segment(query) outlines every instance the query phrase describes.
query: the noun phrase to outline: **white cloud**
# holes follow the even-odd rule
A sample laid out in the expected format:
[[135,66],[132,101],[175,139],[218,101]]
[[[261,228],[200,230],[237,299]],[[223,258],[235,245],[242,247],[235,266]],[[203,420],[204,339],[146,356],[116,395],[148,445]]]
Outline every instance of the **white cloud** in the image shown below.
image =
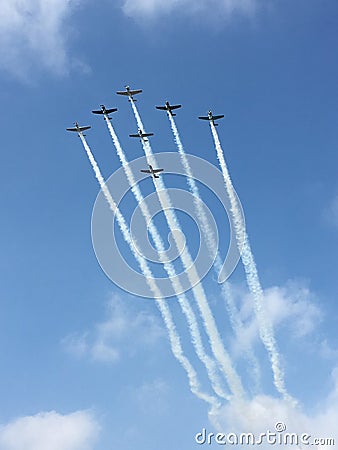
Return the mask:
[[[283,286],[275,286],[268,288],[264,291],[265,307],[266,315],[270,320],[275,330],[282,329],[286,329],[290,332],[292,337],[298,339],[303,338],[311,334],[318,326],[321,322],[322,318],[322,313],[318,305],[318,300],[308,287],[304,282],[290,280]],[[233,286],[233,291],[239,305],[240,317],[244,325],[242,333],[240,337],[233,341],[233,351],[236,356],[242,354],[242,349],[253,345],[259,338],[258,326],[257,319],[255,315],[253,299],[251,295],[238,286]]]
[[[326,398],[322,398],[310,409],[306,410],[300,404],[294,407],[284,400],[267,395],[257,395],[250,399],[231,402],[223,407],[215,414],[209,416],[212,424],[216,430],[222,433],[252,433],[256,436],[269,430],[272,432],[276,431],[274,427],[277,422],[285,423],[287,432],[300,434],[305,433],[311,434],[310,443],[315,438],[334,438],[337,446],[338,438],[338,367],[332,371],[332,390]],[[318,306],[318,300],[304,282],[289,281],[285,286],[266,289],[265,294],[266,311],[276,329],[284,327],[290,331],[289,336],[300,338],[306,337],[315,330],[322,318],[322,314]],[[251,343],[258,338],[257,326],[251,298],[249,294],[243,296],[243,290],[237,287],[237,295],[241,302],[241,316],[245,323],[245,339]],[[336,357],[336,351],[323,341],[318,356]],[[336,447],[329,445],[310,445],[315,449],[328,450]],[[258,445],[263,450],[271,448],[269,444]],[[302,446],[291,446],[283,448],[306,448]]]
[[99,430],[99,426],[91,414],[86,411],[79,411],[66,415],[52,411],[50,412],[42,412],[32,416],[21,417],[7,424],[0,426],[0,450],[93,450],[94,446]]
[[251,15],[256,10],[257,0],[165,0],[124,0],[123,5],[123,10],[125,14],[136,19],[142,17],[149,17],[149,18],[170,13],[176,11],[182,15],[189,14],[201,14],[211,16],[217,16],[220,14],[226,17],[238,12]]
[[93,330],[80,334],[73,334],[66,337],[63,342],[67,350],[78,356],[88,356],[95,361],[108,362],[112,363],[118,361],[123,354],[131,355],[135,350],[141,346],[153,346],[159,339],[164,336],[164,332],[155,316],[141,310],[136,311],[127,307],[125,302],[121,300],[118,296],[113,296],[107,307],[107,317],[103,322],[96,324]]
[[289,282],[283,287],[273,287],[265,291],[265,302],[268,314],[269,314],[274,325],[277,326],[284,324],[290,326],[293,331],[294,336],[301,337],[308,335],[313,331],[321,320],[321,313],[319,308],[316,304],[316,299],[307,286],[298,282]]
[[66,24],[68,18],[74,8],[82,0],[2,0],[0,10],[0,67],[20,77],[25,78],[27,74],[36,63],[58,75],[66,73],[70,63],[67,53],[66,47],[68,30]]
[[[211,422],[218,431],[225,433],[252,433],[256,436],[269,430],[275,432],[275,424],[282,421],[286,426],[286,432],[299,434],[306,433],[311,435],[309,442],[312,443],[314,438],[334,438],[337,445],[338,439],[338,368],[332,371],[333,389],[326,399],[323,399],[317,407],[312,409],[309,413],[304,412],[300,407],[293,408],[283,400],[264,395],[257,396],[246,402],[233,402],[225,406],[215,415],[210,417]],[[336,447],[323,445],[322,446],[312,445],[307,447],[324,450]],[[267,444],[258,446],[264,450],[273,447]],[[298,447],[297,446],[287,447],[283,446],[283,448],[305,448],[304,446]]]

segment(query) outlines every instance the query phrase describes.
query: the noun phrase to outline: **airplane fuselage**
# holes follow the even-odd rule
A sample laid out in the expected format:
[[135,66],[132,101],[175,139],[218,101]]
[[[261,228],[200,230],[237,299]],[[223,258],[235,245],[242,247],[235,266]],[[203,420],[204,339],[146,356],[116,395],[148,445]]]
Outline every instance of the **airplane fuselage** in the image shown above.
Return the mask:
[[145,169],[141,170],[141,172],[149,174],[154,178],[159,178],[158,173],[163,171],[163,169],[152,169],[154,168],[150,165],[149,164],[149,169],[143,170]]

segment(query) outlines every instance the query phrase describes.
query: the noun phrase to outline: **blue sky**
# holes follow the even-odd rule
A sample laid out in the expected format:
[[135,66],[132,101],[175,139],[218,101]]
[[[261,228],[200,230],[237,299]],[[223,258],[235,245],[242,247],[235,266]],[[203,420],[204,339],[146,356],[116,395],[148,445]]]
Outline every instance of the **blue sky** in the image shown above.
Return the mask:
[[[203,428],[217,430],[216,420],[208,415],[208,405],[191,394],[184,370],[173,357],[163,322],[154,302],[124,293],[107,278],[97,262],[91,240],[91,214],[99,188],[79,139],[64,131],[76,120],[93,126],[86,136],[105,178],[121,167],[104,122],[89,113],[101,103],[119,108],[112,121],[129,160],[142,156],[142,145],[127,136],[137,129],[128,101],[114,94],[126,84],[143,90],[137,104],[147,130],[156,133],[150,142],[155,152],[176,151],[168,119],[153,107],[167,99],[183,105],[175,120],[187,151],[218,166],[209,126],[196,119],[210,109],[226,116],[217,128],[234,184],[243,206],[251,245],[266,296],[266,313],[273,324],[289,393],[300,402],[296,412],[284,403],[274,388],[268,357],[258,338],[257,325],[241,264],[230,279],[241,320],[248,324],[240,342],[232,334],[224,305],[212,272],[203,283],[223,341],[249,394],[244,407],[224,402],[217,418],[223,431],[264,431],[281,419],[303,432],[312,432],[318,437],[336,437],[338,377],[336,254],[338,238],[337,131],[337,2],[241,0],[162,2],[158,0],[85,1],[57,0],[4,1],[0,15],[1,138],[2,228],[0,343],[0,450],[42,449],[75,450],[184,448],[198,448],[193,436]],[[168,301],[185,349],[206,391],[211,392],[210,382],[190,343],[185,321],[175,300]],[[249,363],[243,355],[243,342],[251,345],[260,365],[262,378],[259,390],[254,392]],[[211,194],[201,188],[203,199],[216,217],[220,233],[228,233],[228,225]],[[184,225],[192,250],[196,244],[193,225],[187,220]],[[163,176],[167,185],[183,187],[182,179]],[[128,216],[136,204],[130,196],[122,207]],[[146,194],[153,190],[149,179],[140,185]],[[157,222],[165,239],[167,228],[159,217]],[[197,314],[192,292],[187,295]]]

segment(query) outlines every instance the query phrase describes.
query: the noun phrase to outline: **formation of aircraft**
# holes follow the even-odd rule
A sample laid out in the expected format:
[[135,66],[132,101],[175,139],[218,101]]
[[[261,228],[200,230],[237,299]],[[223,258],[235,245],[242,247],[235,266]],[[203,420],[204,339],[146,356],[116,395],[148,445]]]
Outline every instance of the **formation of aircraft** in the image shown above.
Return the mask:
[[98,114],[105,115],[107,116],[110,121],[111,119],[112,118],[108,117],[108,113],[109,114],[117,111],[117,108],[106,109],[105,105],[100,105],[101,109],[99,110],[93,110],[92,113],[94,114]]
[[181,108],[182,105],[169,105],[171,104],[167,101],[165,101],[165,105],[163,106],[156,106],[156,109],[162,110],[166,110],[167,112],[173,116],[176,116],[176,114],[172,113],[172,110],[179,109],[177,108]]
[[[127,96],[129,101],[134,100],[133,96],[143,92],[141,89],[131,90],[129,86],[125,86],[126,90],[124,91],[117,91],[116,93],[119,95]],[[170,105],[169,101],[165,101],[165,106],[156,106],[156,109],[164,110],[172,116],[176,116],[172,111],[176,109],[181,108],[182,105]],[[219,119],[224,118],[224,115],[213,115],[210,109],[207,116],[199,116],[198,119],[210,121],[216,126],[219,125],[215,121]],[[104,105],[100,105],[101,109],[99,110],[93,110],[92,113],[97,114],[103,115],[110,120],[109,114],[117,111],[117,108],[113,108],[107,109]],[[141,129],[139,127],[137,134],[129,134],[130,137],[140,138],[142,140],[147,141],[149,136],[153,136],[153,133],[146,133]],[[77,132],[80,136],[80,133],[91,128],[91,126],[79,126],[78,122],[74,122],[74,127],[65,129],[68,131]],[[163,171],[165,169],[154,169],[150,164],[148,169],[141,170],[141,172],[150,174],[154,178],[160,178],[157,174]]]
[[124,91],[117,91],[116,93],[119,95],[128,96],[129,98],[129,102],[130,100],[137,101],[133,99],[133,95],[135,95],[141,93],[142,93],[142,91],[141,89],[137,90],[131,90],[129,86],[128,85],[124,87],[127,89]]
[[211,110],[209,110],[207,116],[202,116],[198,117],[199,119],[211,121],[214,125],[214,126],[218,126],[218,124],[214,121],[225,117],[223,116],[225,115],[213,115]]
[[155,135],[152,133],[146,133],[144,132],[140,129],[138,129],[138,133],[136,134],[130,134],[129,136],[134,138],[138,138],[142,139],[146,141],[148,140],[147,137]]
[[79,122],[75,122],[74,125],[76,126],[72,128],[68,128],[65,130],[73,132],[81,133],[86,130],[91,128],[91,126],[86,126],[80,127],[78,123]]
[[160,168],[162,169],[152,169],[154,168],[150,165],[149,164],[149,169],[140,170],[140,172],[151,174],[154,178],[158,178],[160,177],[156,174],[163,171],[164,169]]

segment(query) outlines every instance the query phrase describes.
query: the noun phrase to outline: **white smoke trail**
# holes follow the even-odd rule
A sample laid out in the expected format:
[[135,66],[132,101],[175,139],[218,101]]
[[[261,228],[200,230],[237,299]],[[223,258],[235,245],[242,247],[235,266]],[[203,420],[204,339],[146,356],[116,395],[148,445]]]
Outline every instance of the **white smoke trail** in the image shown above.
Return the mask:
[[197,378],[197,373],[186,356],[184,355],[180,339],[170,311],[165,301],[160,298],[161,294],[155,281],[152,273],[145,259],[139,254],[134,245],[126,222],[123,216],[111,195],[102,176],[101,172],[87,143],[83,135],[80,131],[78,134],[81,140],[101,189],[108,203],[111,210],[115,215],[124,239],[129,246],[147,282],[149,287],[153,293],[158,307],[162,316],[168,332],[172,351],[177,360],[181,363],[187,374],[191,391],[199,398],[210,404],[213,410],[217,409],[219,404],[216,398],[205,393],[200,390],[199,382]]
[[[126,156],[121,146],[115,131],[109,119],[108,115],[104,114],[104,118],[111,136],[119,158],[128,180],[133,194],[140,208],[160,258],[176,293],[182,292],[182,286],[178,278],[174,266],[170,263],[164,261],[163,257],[165,250],[163,241],[153,221],[147,205],[140,189],[136,182],[132,171],[126,158]],[[229,397],[224,391],[220,380],[217,373],[217,367],[215,363],[206,353],[198,327],[198,323],[193,310],[184,294],[176,294],[181,308],[187,320],[194,347],[199,358],[205,366],[212,386],[216,394],[222,398],[229,399]]]
[[[194,204],[204,237],[211,256],[216,255],[213,265],[217,276],[220,274],[222,267],[222,260],[216,244],[216,239],[202,205],[199,190],[197,185],[177,128],[174,118],[170,112],[167,112],[171,127],[181,160],[181,161],[186,173],[188,186],[190,191],[193,195],[194,200]],[[222,283],[222,293],[225,300],[230,322],[236,336],[239,341],[243,335],[243,325],[236,307],[229,282]],[[246,345],[245,346],[244,350],[252,367],[256,389],[258,389],[260,377],[260,370],[258,362],[251,348]]]
[[272,324],[265,312],[264,307],[264,294],[260,282],[256,266],[248,238],[236,198],[230,176],[216,129],[212,121],[210,121],[210,125],[216,149],[217,155],[223,175],[231,206],[231,213],[233,218],[238,247],[241,251],[241,255],[246,275],[247,283],[254,300],[255,311],[258,323],[260,337],[268,353],[271,363],[273,374],[275,387],[285,399],[295,405],[295,401],[286,390],[283,371],[281,367],[279,353]]
[[[199,281],[199,277],[188,249],[185,247],[180,257],[192,288],[193,293],[198,305],[205,329],[208,336],[212,351],[217,360],[222,368],[231,392],[236,397],[244,397],[244,390],[239,376],[233,366],[230,356],[224,347],[220,336],[203,288]],[[158,178],[154,184],[157,194],[170,229],[173,235],[178,250],[179,246],[174,230],[181,230],[174,210],[162,179]],[[157,166],[156,160],[148,140],[141,139],[143,148],[149,165]],[[138,126],[143,132],[145,130],[135,104],[131,98],[131,103]]]

